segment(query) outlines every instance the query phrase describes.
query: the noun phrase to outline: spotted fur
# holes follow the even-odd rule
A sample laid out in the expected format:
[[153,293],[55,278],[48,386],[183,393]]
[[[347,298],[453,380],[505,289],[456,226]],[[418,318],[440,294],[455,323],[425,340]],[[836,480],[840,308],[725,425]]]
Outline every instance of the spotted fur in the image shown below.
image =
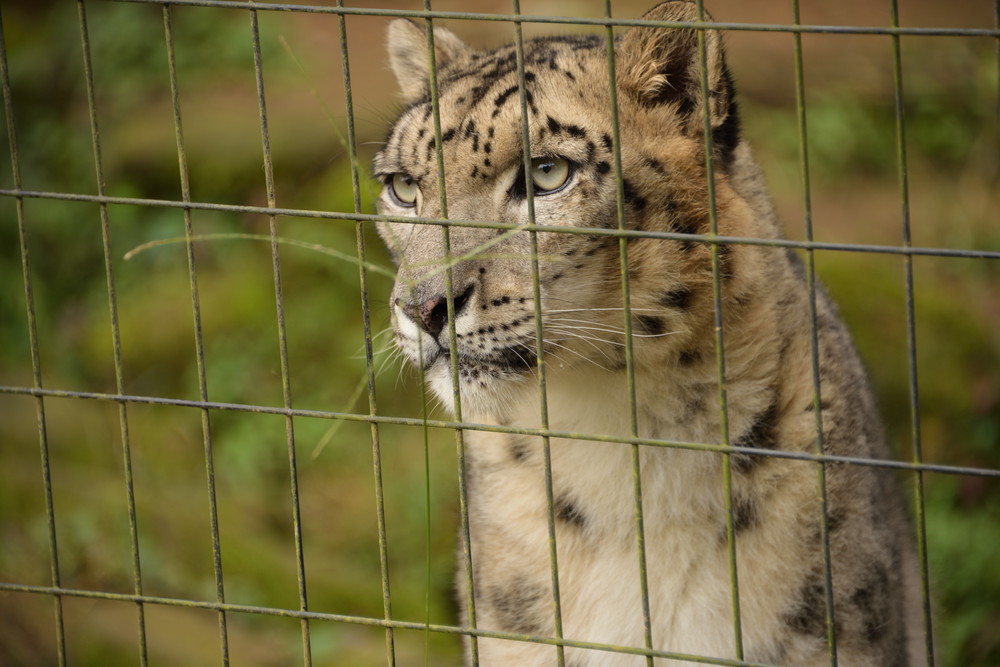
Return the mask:
[[[629,436],[635,413],[640,436],[674,442],[719,443],[725,439],[719,408],[714,279],[717,266],[724,338],[729,443],[761,452],[732,454],[731,504],[723,492],[723,456],[667,446],[639,448],[652,642],[660,650],[733,659],[735,655],[728,535],[734,534],[745,660],[803,667],[828,664],[828,621],[832,621],[841,666],[923,665],[913,550],[903,510],[888,473],[857,465],[826,464],[827,522],[823,530],[815,464],[763,455],[769,452],[817,452],[808,289],[800,261],[792,251],[744,244],[712,246],[697,238],[629,238],[625,244],[596,230],[637,230],[699,235],[710,232],[712,216],[704,149],[707,125],[714,149],[714,203],[719,235],[778,239],[780,235],[762,177],[741,134],[737,104],[718,31],[704,32],[707,98],[703,94],[697,32],[682,28],[634,27],[614,43],[620,133],[611,124],[606,42],[599,36],[548,37],[524,41],[522,86],[515,46],[476,51],[446,29],[434,29],[440,127],[435,127],[424,26],[399,19],[389,26],[390,59],[406,103],[373,164],[384,185],[379,211],[394,217],[442,218],[441,177],[449,219],[521,225],[533,220],[543,226],[594,229],[595,233],[537,232],[537,262],[533,262],[531,233],[456,225],[448,228],[456,349],[449,346],[444,233],[438,225],[382,222],[378,228],[400,266],[391,301],[397,342],[445,404],[454,408],[450,364],[456,358],[463,419],[524,429],[541,427],[536,369],[544,358],[549,426],[556,431]],[[551,439],[552,509],[556,535],[563,634],[577,640],[640,647],[645,644],[638,564],[632,447],[589,440]],[[542,438],[469,430],[467,434],[468,498],[477,626],[521,635],[554,633],[545,461]],[[884,459],[887,453],[866,375],[831,301],[820,288],[816,302],[822,445],[830,454]],[[482,665],[552,665],[554,647],[511,640],[478,639]],[[562,188],[530,195],[522,141],[525,126],[530,142],[528,158],[566,159],[571,174]],[[565,660],[578,667],[644,665],[642,657],[570,648]],[[666,1],[645,15],[657,21],[696,21],[695,4]],[[621,259],[624,250],[630,293],[632,355],[626,356]],[[412,206],[393,194],[398,177],[417,186]],[[826,591],[823,534],[828,535],[833,589]],[[459,598],[468,621],[464,576],[459,577]],[[635,406],[629,406],[628,371],[635,377]],[[536,311],[541,313],[542,349],[538,350]],[[541,301],[536,305],[533,279],[536,268]],[[438,175],[438,135],[445,169]]]

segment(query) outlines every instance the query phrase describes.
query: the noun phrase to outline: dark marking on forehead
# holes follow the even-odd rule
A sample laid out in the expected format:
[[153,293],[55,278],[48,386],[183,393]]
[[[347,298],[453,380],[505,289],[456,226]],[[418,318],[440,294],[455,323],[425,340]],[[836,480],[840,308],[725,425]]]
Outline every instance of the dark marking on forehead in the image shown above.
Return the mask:
[[498,108],[502,106],[511,95],[519,91],[519,85],[515,84],[515,85],[509,87],[497,95],[494,101],[494,106]]
[[529,43],[534,46],[569,45],[573,50],[595,48],[604,44],[604,38],[598,35],[550,35],[531,39]]
[[607,174],[610,170],[610,164],[606,161],[601,161],[596,164],[595,168],[599,175],[603,175]]
[[690,308],[694,293],[689,287],[680,287],[664,293],[658,302],[665,306],[682,310],[686,310]]
[[661,175],[665,175],[665,171],[661,162],[654,158],[650,157],[644,157],[644,164],[655,172]]
[[613,150],[613,143],[612,138],[608,133],[604,133],[601,138],[602,144],[607,151],[610,152]]

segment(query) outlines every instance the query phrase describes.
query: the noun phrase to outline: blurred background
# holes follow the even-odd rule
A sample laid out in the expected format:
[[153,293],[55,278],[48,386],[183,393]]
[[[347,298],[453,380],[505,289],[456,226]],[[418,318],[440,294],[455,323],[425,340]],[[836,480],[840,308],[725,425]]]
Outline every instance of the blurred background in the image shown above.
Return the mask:
[[[902,43],[912,233],[915,246],[1000,250],[997,38],[906,36]],[[900,245],[902,234],[890,37],[806,34],[803,41],[815,236],[821,241]],[[995,260],[917,257],[913,263],[923,453],[933,463],[1000,468],[1000,265]],[[337,17],[331,15],[260,11],[262,54],[278,207],[353,212]],[[171,11],[192,200],[224,204],[267,205],[249,18],[243,9],[178,6]],[[107,194],[124,197],[181,200],[162,6],[93,1],[86,3]],[[294,419],[309,607],[315,611],[381,618],[383,613],[370,427],[362,422]],[[77,3],[63,0],[1,0],[22,182],[26,191],[97,193]],[[26,198],[24,208],[43,387],[75,391],[117,393],[99,210],[95,203]],[[210,415],[226,600],[234,604],[299,608],[284,417],[214,410]],[[70,588],[131,593],[133,577],[118,405],[107,401],[49,397],[44,400],[61,584]],[[147,595],[213,601],[215,594],[201,411],[186,406],[127,405],[143,589]],[[185,245],[173,241],[124,257],[142,244],[183,236],[183,212],[176,208],[111,204],[109,213],[125,394],[197,401],[199,383]],[[454,434],[408,426],[382,426],[380,432],[393,618],[422,623],[429,595],[431,623],[455,623],[452,576],[458,508]],[[926,514],[937,642],[943,666],[1000,665],[1000,484],[995,479],[926,474]],[[211,401],[271,406],[283,405],[270,245],[251,238],[199,241],[196,250],[208,397]],[[292,402],[296,408],[368,414],[358,265],[314,249],[285,244],[280,248]],[[903,258],[873,254],[816,252],[817,271],[840,305],[871,371],[897,457],[912,457]],[[795,105],[793,37],[782,33],[732,32],[726,38],[746,124],[789,237],[804,238],[804,214]],[[0,583],[52,585],[35,398],[0,390]],[[385,18],[352,16],[346,18],[362,177],[363,211],[374,212],[367,164],[399,106],[384,54]],[[66,656],[72,665],[137,664],[136,608],[133,603],[65,597]],[[15,200],[6,194],[0,198],[0,386],[33,387]],[[219,665],[218,619],[211,610],[145,605],[150,664]],[[56,664],[53,599],[30,593],[0,592],[0,666]],[[371,271],[369,294],[376,350],[378,414],[419,418],[423,410],[416,375],[388,356],[388,278]],[[295,619],[231,613],[228,620],[233,665],[282,666],[303,661],[299,624]],[[379,628],[322,621],[310,624],[316,664],[385,665],[385,633]],[[995,20],[990,0],[899,0],[904,26],[993,28]],[[889,26],[889,0],[802,0],[803,23]],[[356,223],[344,220],[281,217],[280,236],[356,256]],[[395,636],[398,664],[457,665],[461,643],[453,636],[399,630]],[[706,5],[720,21],[792,23],[791,2],[712,1]],[[196,234],[268,234],[266,215],[194,210]],[[510,23],[441,21],[472,44],[493,47],[513,40]],[[522,0],[525,14],[601,17],[603,1]],[[653,0],[614,0],[615,17],[639,17]],[[0,189],[14,187],[7,140],[0,142]],[[370,263],[391,266],[370,227],[365,227]],[[346,5],[420,10],[421,1],[367,1]],[[509,13],[509,2],[482,0],[474,11]],[[467,2],[437,0],[434,9],[468,11]],[[552,32],[552,26],[528,25],[529,36]]]

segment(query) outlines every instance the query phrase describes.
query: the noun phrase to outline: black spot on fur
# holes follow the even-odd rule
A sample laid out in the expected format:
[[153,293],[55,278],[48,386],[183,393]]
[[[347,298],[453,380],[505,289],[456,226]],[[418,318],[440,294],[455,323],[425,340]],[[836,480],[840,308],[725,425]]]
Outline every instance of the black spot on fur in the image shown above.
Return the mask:
[[644,161],[645,165],[649,167],[654,171],[661,175],[665,173],[664,169],[662,165],[659,161],[654,158],[648,157],[644,157]]
[[486,587],[486,604],[493,609],[501,629],[522,634],[540,634],[544,631],[536,609],[546,590],[542,585],[531,582],[522,575],[515,576],[509,584]]
[[646,315],[636,315],[633,320],[635,328],[639,334],[657,336],[665,332],[665,323],[661,317]]
[[767,449],[773,449],[777,446],[776,437],[774,432],[778,415],[778,410],[776,404],[771,404],[769,407],[756,415],[751,425],[735,444],[739,446]]
[[734,494],[732,501],[734,531],[741,532],[758,525],[759,517],[757,505],[754,499],[750,497]]
[[636,211],[642,211],[646,206],[646,200],[637,193],[629,181],[623,179],[623,190],[625,201],[628,204]]
[[569,524],[582,529],[586,524],[586,517],[576,504],[568,496],[561,496],[554,501],[553,510],[556,518]]
[[809,579],[802,587],[795,602],[783,615],[783,620],[788,627],[797,633],[813,637],[825,638],[827,633],[827,621],[825,597],[825,586],[822,576],[816,575]]
[[866,576],[863,585],[852,594],[851,601],[860,614],[862,627],[862,636],[868,643],[876,643],[884,637],[891,622],[889,604],[891,596],[887,571],[882,565],[875,564]]
[[559,134],[562,130],[562,125],[551,116],[547,116],[547,126],[550,131],[554,134]]
[[687,310],[690,308],[694,292],[689,288],[685,287],[681,287],[667,292],[662,295],[659,301],[662,305],[672,308],[683,310]]
[[610,164],[606,161],[600,161],[595,166],[597,172],[602,175],[607,174],[610,170]]
[[494,106],[499,108],[505,103],[508,98],[519,90],[519,85],[514,85],[509,87],[497,95],[494,101]]
[[566,131],[574,138],[582,138],[586,137],[586,131],[582,128],[578,126],[574,125],[565,126]]
[[456,128],[449,128],[442,136],[442,143],[446,143],[450,141],[455,138],[456,132]]
[[495,357],[495,363],[507,370],[530,370],[535,368],[537,364],[537,358],[535,352],[523,345],[516,345],[502,349]]
[[602,144],[606,150],[606,151],[611,152],[613,149],[613,144],[612,137],[606,133],[602,135],[601,140]]
[[516,462],[524,462],[528,457],[531,450],[530,444],[525,438],[514,436],[512,436],[509,443],[509,449],[512,459]]
[[727,244],[718,244],[719,269],[720,277],[723,281],[731,281],[735,274],[733,264],[733,248]]
[[686,350],[681,352],[678,358],[678,363],[684,367],[689,367],[700,361],[702,357],[701,350]]
[[827,531],[831,534],[839,530],[844,525],[845,517],[844,512],[840,510],[832,510],[828,512],[827,519]]
[[[749,427],[733,445],[740,447],[749,447],[763,449],[775,449],[777,445],[775,431],[777,416],[777,406],[773,404],[766,409],[756,415]],[[756,455],[736,453],[731,456],[731,464],[736,472],[745,473],[750,471],[765,459]]]

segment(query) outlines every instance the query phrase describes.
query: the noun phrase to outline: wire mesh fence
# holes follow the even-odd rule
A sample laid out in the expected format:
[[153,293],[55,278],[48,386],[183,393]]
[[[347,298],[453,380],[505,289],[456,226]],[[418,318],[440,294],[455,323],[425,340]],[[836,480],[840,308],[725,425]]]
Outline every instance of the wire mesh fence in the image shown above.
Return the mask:
[[[739,454],[813,463],[821,495],[825,463],[897,469],[913,486],[911,506],[921,562],[928,663],[992,665],[1000,650],[992,631],[1000,572],[992,562],[1000,497],[1000,359],[996,289],[1000,3],[969,8],[953,17],[915,2],[914,12],[934,25],[904,26],[896,0],[841,20],[792,0],[781,11],[711,6],[716,16],[746,16],[746,20],[711,23],[733,42],[758,39],[783,78],[741,64],[743,43],[732,45],[752,142],[762,154],[790,239],[720,236],[713,215],[710,235],[626,229],[618,116],[611,86],[618,223],[611,229],[536,224],[532,204],[527,225],[448,217],[443,180],[439,180],[440,218],[374,215],[364,138],[380,136],[389,104],[381,55],[385,19],[408,16],[427,28],[428,56],[434,62],[431,26],[444,22],[516,44],[521,117],[528,118],[524,79],[524,32],[581,29],[606,36],[639,24],[646,2],[550,8],[496,2],[475,13],[428,2],[404,8],[201,0],[78,2],[47,5],[12,3],[0,9],[0,70],[9,152],[0,195],[3,207],[3,463],[0,519],[8,544],[0,560],[0,615],[9,620],[0,651],[5,663],[394,664],[459,662],[457,637],[493,638],[553,645],[552,662],[562,664],[566,647],[724,665],[749,664],[741,658],[681,655],[654,647],[647,594],[643,646],[598,645],[561,633],[549,440],[582,440],[632,448],[640,571],[644,580],[639,448],[665,447],[718,453],[725,461],[735,646],[741,645],[739,589],[728,461]],[[721,441],[671,442],[639,436],[634,382],[629,382],[630,432],[624,435],[553,430],[547,420],[544,355],[538,360],[541,429],[464,422],[457,388],[454,418],[432,414],[414,376],[397,382],[385,368],[388,264],[369,227],[380,221],[469,229],[596,236],[613,240],[626,267],[630,238],[703,243],[712,249]],[[805,259],[815,309],[815,279],[823,278],[841,301],[879,389],[897,456],[891,460],[743,447],[729,438],[719,255],[730,245],[799,250]],[[451,600],[452,525],[459,524],[459,570],[472,579],[463,438],[469,431],[539,436],[544,443],[555,633],[546,637],[497,629],[457,622]],[[431,86],[439,175],[445,172],[436,85]],[[542,340],[537,246],[533,245],[536,336]],[[832,601],[825,598],[831,664],[837,663]],[[447,269],[449,336],[455,348],[455,293]],[[624,317],[626,371],[633,374],[631,317]],[[821,403],[813,310],[814,401]],[[627,312],[630,273],[622,269],[620,284]],[[703,21],[662,25],[705,29]],[[883,219],[871,229],[851,218]]]

